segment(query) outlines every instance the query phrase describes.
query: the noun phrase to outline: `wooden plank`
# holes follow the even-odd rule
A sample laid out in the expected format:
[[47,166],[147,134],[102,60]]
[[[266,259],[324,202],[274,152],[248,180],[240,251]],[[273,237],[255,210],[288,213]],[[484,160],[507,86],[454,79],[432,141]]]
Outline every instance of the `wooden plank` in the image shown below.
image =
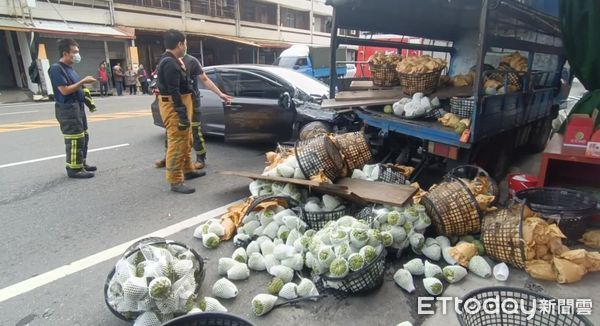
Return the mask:
[[250,172],[230,171],[217,172],[222,175],[245,177],[255,180],[262,180],[276,182],[295,184],[301,186],[309,187],[311,190],[326,194],[337,196],[362,205],[366,205],[370,203],[385,204],[397,206],[401,206],[410,199],[417,189],[411,186],[390,184],[349,178],[343,178],[339,180],[334,184],[325,184],[307,180],[263,176],[259,174]]
[[338,101],[359,101],[364,100],[387,99],[398,99],[403,97],[403,92],[399,88],[397,89],[368,90],[364,91],[342,91],[337,94],[335,99]]
[[370,80],[355,80],[357,81],[352,81],[350,85],[350,90],[365,90],[376,89],[378,88],[374,86],[372,81]]
[[374,106],[392,104],[399,100],[400,98],[395,99],[376,99],[372,100],[350,101],[337,101],[334,99],[328,99],[324,100],[321,104],[321,109],[331,109],[335,110],[351,108],[355,107],[368,106]]
[[345,186],[351,192],[368,202],[380,204],[386,204],[396,206],[403,206],[416,193],[417,189],[413,187],[405,185],[400,185],[369,181],[357,179],[343,178],[336,182],[336,185]]

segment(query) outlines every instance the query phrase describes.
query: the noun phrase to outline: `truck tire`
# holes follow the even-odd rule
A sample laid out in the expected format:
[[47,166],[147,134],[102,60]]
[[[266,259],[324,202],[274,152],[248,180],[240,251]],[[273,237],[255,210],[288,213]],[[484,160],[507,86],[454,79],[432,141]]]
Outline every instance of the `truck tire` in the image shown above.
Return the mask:
[[549,140],[552,129],[552,118],[549,117],[537,124],[538,125],[531,133],[528,144],[528,151],[532,153],[537,153],[542,152],[545,148]]
[[313,121],[303,126],[300,130],[298,139],[301,141],[317,137],[321,135],[327,134],[332,132],[332,126],[327,123],[319,121]]

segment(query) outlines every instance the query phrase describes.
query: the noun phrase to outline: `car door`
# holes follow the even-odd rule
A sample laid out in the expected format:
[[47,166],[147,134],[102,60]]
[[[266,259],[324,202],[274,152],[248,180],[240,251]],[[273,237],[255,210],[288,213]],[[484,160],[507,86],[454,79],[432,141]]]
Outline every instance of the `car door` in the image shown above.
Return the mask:
[[[268,142],[282,140],[288,140],[292,135],[292,127],[296,114],[289,88],[274,80],[258,73],[234,69],[224,69],[219,71],[219,78],[224,90],[234,97],[232,103],[224,104],[225,114],[225,140],[231,142]],[[287,99],[282,101],[282,97]]]
[[[225,131],[224,111],[221,99],[213,92],[205,87],[204,83],[200,83],[199,88],[200,88],[201,106],[201,118],[203,130],[203,133],[223,135]],[[206,70],[207,77],[216,85],[220,87],[218,81],[216,69]]]

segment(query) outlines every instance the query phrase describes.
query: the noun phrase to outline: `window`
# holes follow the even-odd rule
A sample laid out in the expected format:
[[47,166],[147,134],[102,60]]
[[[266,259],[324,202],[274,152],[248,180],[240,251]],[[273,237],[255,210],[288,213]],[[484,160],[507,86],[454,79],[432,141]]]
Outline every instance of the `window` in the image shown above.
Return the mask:
[[190,0],[190,11],[191,13],[215,17],[235,19],[235,4],[234,0]]
[[281,25],[286,27],[309,30],[309,12],[304,12],[291,9],[287,8],[281,8]]
[[331,17],[327,16],[314,15],[315,21],[315,27],[314,27],[316,32],[329,33],[331,32]]
[[265,79],[253,74],[242,72],[221,72],[220,75],[225,93],[229,94],[235,97],[264,98],[267,99],[278,99],[282,92],[281,87]]
[[119,3],[132,5],[144,7],[156,8],[168,10],[181,11],[181,4],[179,0],[114,0],[114,2]]
[[[212,71],[206,72],[207,77],[216,85],[218,85],[218,84],[215,71],[214,70]],[[199,88],[202,89],[207,89],[204,83],[200,82],[199,84]]]
[[240,2],[240,18],[244,21],[260,23],[273,25],[277,25],[277,6],[273,4],[262,3],[250,0]]

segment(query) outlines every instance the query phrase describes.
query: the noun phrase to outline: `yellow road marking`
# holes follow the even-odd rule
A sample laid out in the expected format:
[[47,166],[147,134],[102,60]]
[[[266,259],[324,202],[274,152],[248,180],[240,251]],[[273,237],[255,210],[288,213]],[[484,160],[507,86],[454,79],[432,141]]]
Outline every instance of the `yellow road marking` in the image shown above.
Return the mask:
[[[0,133],[26,130],[59,126],[58,121],[54,119],[50,119],[44,120],[5,124],[0,124]],[[144,110],[125,112],[120,112],[108,114],[88,114],[87,116],[88,122],[97,122],[115,120],[151,116],[152,112],[146,109]]]

